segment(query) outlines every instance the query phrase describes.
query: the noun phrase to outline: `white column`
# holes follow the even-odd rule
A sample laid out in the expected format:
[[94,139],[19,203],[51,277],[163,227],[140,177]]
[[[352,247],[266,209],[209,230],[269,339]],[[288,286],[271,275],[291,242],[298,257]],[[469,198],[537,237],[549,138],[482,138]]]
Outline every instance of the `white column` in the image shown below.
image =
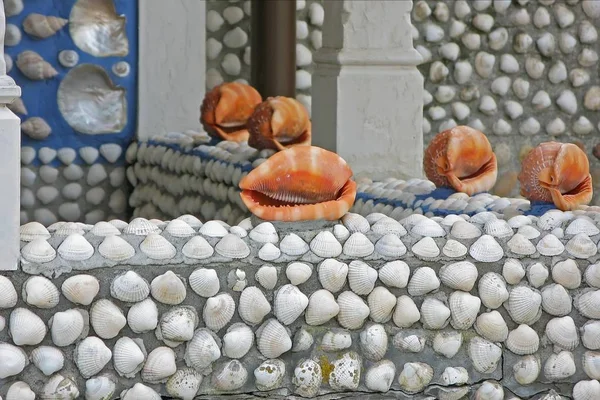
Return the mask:
[[200,129],[199,116],[199,108],[205,94],[205,29],[206,7],[205,0],[141,0],[139,4],[139,17],[138,112],[137,130],[139,139],[144,139],[171,131],[182,131],[190,129]]
[[422,134],[422,115],[423,79],[416,67],[421,60],[419,53],[413,48],[410,17],[412,0],[324,0],[325,17],[323,31],[323,46],[314,56],[316,68],[312,78],[312,100],[313,144],[335,151],[351,165],[357,178],[368,176],[374,180],[388,177],[411,178],[422,176],[423,139]]
[[13,79],[6,75],[6,65],[3,57],[4,53],[5,19],[3,0],[0,0],[0,185],[2,192],[0,199],[0,270],[17,270],[20,248],[19,240],[20,210],[20,119],[6,107],[9,104],[21,95],[21,89],[15,83]]

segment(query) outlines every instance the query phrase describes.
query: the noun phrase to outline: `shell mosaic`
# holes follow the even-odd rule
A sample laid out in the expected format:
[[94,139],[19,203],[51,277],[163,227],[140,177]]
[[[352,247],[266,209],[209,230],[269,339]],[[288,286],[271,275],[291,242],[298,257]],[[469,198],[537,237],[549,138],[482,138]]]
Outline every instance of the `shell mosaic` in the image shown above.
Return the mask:
[[47,227],[35,222],[21,226],[21,268],[0,278],[1,351],[6,362],[0,365],[0,375],[6,382],[0,390],[5,399],[33,398],[34,393],[50,399],[83,396],[92,399],[160,398],[162,394],[182,399],[235,393],[312,397],[339,392],[389,393],[405,397],[447,399],[559,398],[588,399],[600,397],[599,373],[595,370],[600,342],[598,315],[600,212],[591,209],[573,212],[549,211],[540,216],[520,215],[504,219],[491,212],[429,217],[416,213],[398,220],[376,212],[363,216],[350,212],[332,223],[271,223],[248,217],[235,226],[216,220],[202,221],[188,214],[169,221],[135,219],[128,223],[120,220],[90,224],[60,222]]
[[[207,30],[206,55],[207,59],[206,84],[208,91],[223,82],[238,81],[246,83],[250,80],[250,24],[251,4],[250,0],[240,2],[207,2],[206,26]],[[297,12],[296,31],[296,94],[296,99],[302,103],[310,113],[311,107],[311,97],[310,92],[313,67],[312,54],[322,46],[322,28],[324,17],[324,12],[321,0],[297,0],[296,5]]]
[[[498,157],[499,174],[494,193],[503,196],[518,195],[517,175],[523,158],[529,150],[542,142],[553,140],[576,143],[588,153],[594,176],[598,176],[600,164],[594,155],[599,127],[598,111],[600,102],[600,91],[597,80],[598,52],[597,20],[599,16],[595,1],[564,0],[560,1],[498,0],[470,1],[460,0],[442,1],[418,0],[414,2],[411,19],[415,47],[425,60],[419,67],[425,81],[423,134],[426,144],[437,133],[453,126],[465,124],[482,131],[488,136]],[[599,204],[597,195],[593,204]]]

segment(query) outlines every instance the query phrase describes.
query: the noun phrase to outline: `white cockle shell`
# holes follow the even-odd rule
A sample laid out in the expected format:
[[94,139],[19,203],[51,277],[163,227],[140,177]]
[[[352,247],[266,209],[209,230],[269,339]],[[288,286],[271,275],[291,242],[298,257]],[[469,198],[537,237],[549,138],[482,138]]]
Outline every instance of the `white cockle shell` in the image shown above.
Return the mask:
[[113,361],[114,367],[117,373],[122,376],[132,378],[142,369],[146,356],[146,350],[141,339],[134,339],[124,336],[116,341],[113,350]]
[[214,296],[219,292],[220,286],[219,278],[215,269],[199,268],[194,271],[190,275],[188,279],[190,286],[194,292],[200,296],[208,298]]
[[347,276],[348,276],[349,268],[347,264],[332,258],[329,258],[322,261],[317,267],[319,280],[324,289],[328,290],[333,293],[340,291],[345,284]]
[[84,319],[84,314],[82,310],[74,309],[71,309],[55,313],[49,322],[52,340],[55,345],[61,347],[69,346],[82,337],[86,332],[87,316]]
[[90,305],[100,290],[100,284],[98,279],[92,275],[84,274],[80,274],[69,277],[62,284],[61,288],[63,295],[70,301],[76,304],[86,305]]
[[47,332],[47,329],[45,324],[40,317],[28,309],[19,307],[12,310],[9,320],[9,332],[15,345],[19,346],[26,345],[36,345],[42,342]]
[[331,292],[323,289],[313,292],[309,299],[309,303],[305,313],[306,324],[314,326],[325,324],[330,320],[338,315],[339,311],[339,306]]
[[276,292],[274,300],[274,314],[281,323],[288,325],[294,322],[304,311],[307,308],[309,301],[308,297],[294,285],[288,284],[283,286]]
[[50,346],[40,346],[31,351],[30,359],[32,362],[44,375],[49,376],[63,368],[64,364],[64,354],[58,348]]
[[186,289],[185,284],[180,277],[171,271],[168,271],[154,278],[150,284],[152,297],[163,304],[174,305],[180,304],[186,297]]
[[136,333],[142,333],[156,329],[158,322],[158,309],[156,304],[151,298],[146,298],[146,299],[131,306],[127,315],[127,322],[132,331]]
[[192,339],[194,332],[198,325],[199,319],[195,308],[190,306],[178,306],[170,309],[162,314],[156,330],[156,335],[158,339],[164,341],[167,346],[175,347],[184,342],[186,342]]
[[239,359],[245,356],[252,347],[254,340],[254,334],[250,328],[243,323],[235,323],[228,328],[226,333],[223,337],[223,355],[230,358]]
[[116,337],[125,326],[127,321],[121,309],[108,299],[100,299],[92,304],[90,311],[90,323],[95,332],[100,338],[109,339]]
[[370,312],[369,308],[362,298],[350,291],[345,291],[338,296],[337,301],[340,310],[337,316],[337,320],[341,326],[347,329],[357,329],[361,327],[368,316]]
[[130,303],[139,302],[145,299],[150,294],[150,288],[148,282],[137,273],[130,270],[114,278],[110,288],[111,296],[121,301]]
[[203,309],[202,317],[206,327],[216,332],[226,326],[234,315],[236,306],[232,297],[227,293],[222,293],[207,299]]
[[292,341],[286,328],[275,319],[271,318],[263,323],[256,332],[256,341],[258,349],[263,356],[269,358],[275,358],[292,349]]
[[238,313],[244,322],[250,325],[255,325],[261,323],[264,317],[271,312],[271,306],[265,296],[259,288],[254,286],[244,288],[241,294],[238,303]]
[[176,356],[174,351],[168,347],[162,346],[156,348],[149,353],[147,357],[141,372],[141,376],[144,381],[150,383],[156,383],[165,382],[169,377],[175,373],[177,369],[176,364]]
[[59,303],[60,297],[60,293],[56,286],[47,278],[40,276],[34,276],[27,279],[24,283],[22,289],[22,295],[23,299],[27,304],[43,309],[47,309],[55,307]]
[[415,323],[420,320],[421,315],[417,307],[412,298],[406,295],[402,295],[397,298],[396,304],[393,315],[393,321],[395,325],[401,328],[407,328],[411,326]]
[[538,349],[540,344],[540,340],[537,332],[527,325],[521,324],[515,329],[509,332],[506,342],[506,347],[515,354],[520,355],[525,355],[534,354]]
[[99,337],[89,336],[81,341],[75,348],[74,361],[83,377],[87,379],[101,371],[104,367],[112,359],[112,352]]
[[501,314],[498,311],[494,310],[489,312],[483,313],[478,316],[475,323],[475,329],[477,333],[487,340],[494,342],[503,342],[507,339],[509,331],[506,323]]

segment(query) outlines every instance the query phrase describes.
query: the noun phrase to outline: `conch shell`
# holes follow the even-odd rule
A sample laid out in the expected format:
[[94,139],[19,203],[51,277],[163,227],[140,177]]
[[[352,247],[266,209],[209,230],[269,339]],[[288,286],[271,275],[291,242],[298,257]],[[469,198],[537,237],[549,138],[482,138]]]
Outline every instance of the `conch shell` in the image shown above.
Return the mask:
[[253,214],[262,219],[279,221],[336,220],[342,217],[353,205],[356,194],[356,183],[350,179],[353,173],[348,164],[335,153],[313,146],[296,146],[274,154],[240,181],[241,197],[244,203]]
[[206,131],[209,135],[230,141],[240,142],[248,140],[249,135],[246,125],[248,119],[252,114],[256,106],[262,102],[260,94],[252,87],[248,85],[236,82],[222,84],[214,88],[206,94],[200,109],[200,121]]
[[307,110],[301,103],[294,99],[288,97],[278,96],[276,97],[270,97],[256,107],[247,124],[249,133],[248,144],[252,147],[258,149],[265,149],[282,150],[297,145],[305,145],[310,146],[311,142],[311,122]]
[[459,191],[471,195],[489,190],[494,186],[497,176],[497,159],[486,136],[481,132],[467,126],[458,126],[442,132],[435,136],[425,151],[424,160],[424,167],[427,178],[439,187],[450,186]]
[[51,64],[46,61],[37,53],[33,51],[27,50],[20,53],[17,57],[16,64],[19,70],[28,78],[32,80],[42,80],[51,78],[59,74],[58,73]]
[[42,39],[47,38],[53,35],[65,26],[68,22],[68,20],[63,18],[52,16],[47,16],[36,13],[32,13],[27,16],[23,22],[23,28],[25,32],[34,37]]
[[592,180],[589,169],[589,161],[584,151],[572,143],[546,142],[539,145],[528,153],[522,163],[521,171],[518,177],[521,187],[521,195],[533,201],[540,201],[553,202],[556,207],[564,211],[572,210],[583,204],[589,204],[593,195]]

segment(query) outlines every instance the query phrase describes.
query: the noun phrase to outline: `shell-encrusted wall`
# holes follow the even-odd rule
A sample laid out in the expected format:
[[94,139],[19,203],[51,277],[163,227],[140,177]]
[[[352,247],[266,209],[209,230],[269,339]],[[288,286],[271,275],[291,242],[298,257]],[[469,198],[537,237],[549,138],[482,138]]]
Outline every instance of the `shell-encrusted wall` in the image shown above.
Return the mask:
[[[207,37],[206,48],[207,62],[206,83],[208,90],[221,83],[237,80],[247,83],[250,79],[250,22],[251,4],[250,0],[246,0],[242,2],[211,1],[207,3],[207,13],[206,17]],[[296,62],[297,66],[296,77],[296,98],[307,107],[310,113],[311,105],[310,89],[311,85],[311,75],[313,70],[312,53],[322,47],[322,34],[321,29],[324,18],[324,12],[321,0],[297,0],[296,5],[297,10],[296,33]]]
[[69,0],[60,2],[9,0],[3,2],[6,16],[5,53],[8,73],[22,89],[22,96],[8,107],[21,118],[22,146],[22,172],[21,219],[22,223],[34,220],[49,224],[59,220],[95,222],[112,217],[126,218],[127,198],[130,191],[124,179],[124,150],[134,137],[137,89],[137,1],[113,0]]
[[419,68],[425,79],[424,117],[423,130],[426,144],[436,133],[456,125],[466,124],[483,131],[491,141],[497,156],[499,168],[499,179],[494,190],[499,196],[518,195],[517,177],[521,161],[528,151],[541,142],[553,140],[576,143],[585,149],[590,159],[595,183],[600,182],[600,165],[593,155],[600,154],[595,149],[599,130],[600,90],[598,83],[598,35],[597,28],[600,11],[596,0],[481,0],[469,1],[461,0],[441,1],[419,0],[414,2],[412,14],[414,44],[425,60]]
[[21,270],[0,276],[0,304],[1,395],[8,400],[40,398],[133,399],[159,399],[162,394],[182,399],[233,393],[271,397],[293,395],[311,398],[329,393],[388,393],[400,398],[455,399],[595,399],[600,397],[600,373],[597,369],[600,345],[600,258],[598,254],[600,212],[549,212],[539,217],[519,215],[504,221],[492,213],[431,218],[414,214],[399,221],[375,212],[365,217],[351,213],[332,223],[273,224],[250,218],[232,226],[222,221],[201,221],[189,214],[170,221],[135,219],[128,223],[118,220],[90,225],[78,223],[58,223],[46,228],[36,222],[21,226]]

